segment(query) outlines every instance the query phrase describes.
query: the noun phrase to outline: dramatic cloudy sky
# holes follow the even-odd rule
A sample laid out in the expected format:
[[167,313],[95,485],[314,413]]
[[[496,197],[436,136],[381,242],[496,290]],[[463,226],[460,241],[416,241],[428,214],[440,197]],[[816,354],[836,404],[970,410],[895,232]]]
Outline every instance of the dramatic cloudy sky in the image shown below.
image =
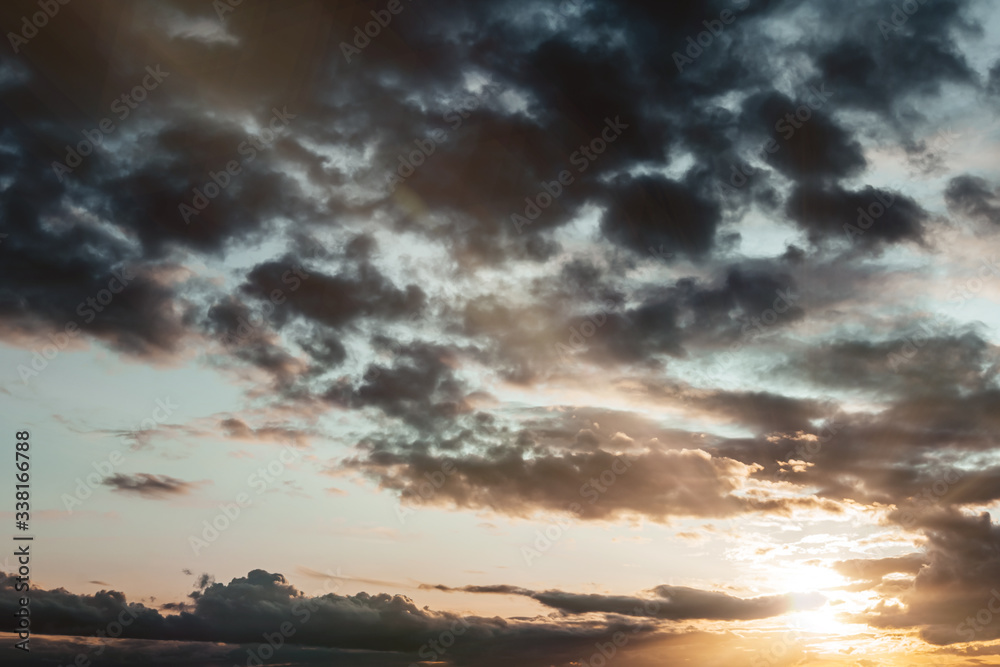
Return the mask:
[[[5,439],[30,431],[33,633],[30,658],[10,648],[16,637],[4,633],[3,664],[236,665],[490,666],[1000,665],[1000,385],[1000,160],[1000,13],[992,0],[497,0],[488,2],[308,0],[37,0],[0,5],[0,425]],[[3,548],[0,630],[9,631],[15,604],[13,548]],[[14,533],[13,448],[7,448],[0,514]]]

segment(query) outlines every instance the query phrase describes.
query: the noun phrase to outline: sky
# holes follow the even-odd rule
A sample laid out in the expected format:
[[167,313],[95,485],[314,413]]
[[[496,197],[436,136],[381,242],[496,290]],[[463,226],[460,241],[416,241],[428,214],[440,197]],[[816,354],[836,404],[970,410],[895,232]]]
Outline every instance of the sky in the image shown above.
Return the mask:
[[[1000,385],[1000,123],[1000,12],[990,0],[703,0],[497,0],[489,2],[306,0],[17,0],[0,5],[0,433],[6,440],[0,515],[10,528],[0,573],[4,665],[284,665],[542,667],[1000,665]],[[30,535],[30,653],[17,646],[19,540]],[[24,436],[30,461],[27,528],[15,505],[16,444]]]

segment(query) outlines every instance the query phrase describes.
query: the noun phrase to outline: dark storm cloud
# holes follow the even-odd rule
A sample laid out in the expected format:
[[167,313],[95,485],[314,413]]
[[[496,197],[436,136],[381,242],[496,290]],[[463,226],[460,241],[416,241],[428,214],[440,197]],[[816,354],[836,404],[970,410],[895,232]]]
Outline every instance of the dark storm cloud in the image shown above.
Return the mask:
[[987,89],[990,94],[994,96],[1000,95],[1000,61],[997,61],[990,69],[988,73],[987,85]]
[[[204,651],[203,641],[230,645],[211,649],[233,661],[245,662],[248,649],[256,649],[263,641],[262,636],[285,632],[281,659],[302,658],[304,664],[350,656],[350,664],[391,665],[446,657],[455,665],[487,664],[500,666],[515,656],[522,664],[537,666],[562,663],[593,652],[595,642],[606,641],[616,632],[627,631],[637,647],[645,643],[657,628],[648,622],[590,622],[518,621],[451,614],[418,607],[409,599],[400,595],[360,593],[346,597],[332,592],[309,597],[288,583],[282,575],[255,570],[226,584],[213,583],[191,595],[194,610],[168,615],[129,600],[119,591],[102,591],[93,595],[76,595],[65,590],[32,590],[32,631],[37,635],[89,636],[99,631],[106,632],[111,622],[121,623],[125,640],[154,640],[174,660],[180,660],[180,652]],[[17,603],[13,577],[0,578],[0,610],[11,619]],[[111,644],[110,655],[145,653],[153,646],[135,641],[124,645]],[[491,653],[504,656],[495,660],[482,656],[483,646],[492,646]],[[304,652],[306,648],[333,650]]]
[[[228,367],[246,365],[257,369],[270,379],[271,388],[287,396],[294,394],[296,384],[308,376],[311,369],[306,361],[291,352],[275,331],[283,320],[286,311],[279,308],[278,302],[284,303],[288,298],[280,288],[275,288],[280,292],[277,299],[270,296],[261,306],[253,308],[232,296],[224,297],[208,308],[202,324],[215,340],[219,341],[230,356],[219,362],[219,366]],[[318,351],[321,360],[330,360],[331,356],[323,354],[324,350],[309,346],[303,349]],[[289,274],[295,280],[301,283],[299,278]]]
[[[586,348],[588,357],[603,364],[654,362],[659,354],[683,359],[695,348],[707,348],[727,344],[761,331],[761,316],[770,310],[775,317],[769,324],[772,331],[791,325],[804,317],[804,310],[797,304],[801,295],[796,292],[796,282],[786,273],[769,268],[732,266],[720,269],[720,276],[710,281],[682,277],[669,286],[645,285],[637,290],[633,298],[639,302],[634,307],[620,308],[613,298],[581,315],[573,317],[563,324],[563,337],[553,349],[561,362]],[[584,336],[578,332],[588,332],[587,326],[594,333]]]
[[[741,426],[755,433],[762,434],[809,432],[816,430],[814,424],[836,418],[838,411],[836,401],[796,398],[774,392],[710,390],[650,379],[641,383],[629,382],[626,390],[630,396],[649,401],[661,409],[683,408],[687,414],[705,416],[714,421],[720,420]],[[612,429],[629,433],[635,440],[644,441],[654,437],[674,447],[687,443],[698,442],[698,432],[665,429],[645,424],[637,413],[621,413]],[[603,425],[607,423],[605,415],[592,417]],[[586,411],[575,409],[573,414],[587,415]],[[735,440],[743,445],[748,441]],[[573,422],[567,418],[567,425]],[[721,439],[712,442],[725,442]]]
[[824,600],[818,595],[802,596],[786,595],[764,596],[756,598],[739,598],[722,593],[668,585],[658,586],[652,590],[653,597],[618,596],[594,594],[576,594],[555,590],[535,591],[507,585],[487,586],[467,586],[456,588],[439,585],[422,587],[451,592],[486,593],[526,596],[568,615],[598,613],[643,617],[674,621],[693,619],[724,620],[752,620],[777,616],[792,610],[820,606]]
[[[602,519],[637,513],[660,521],[670,516],[728,516],[752,512],[784,514],[797,507],[837,512],[839,501],[916,505],[930,501],[942,507],[966,507],[998,500],[997,467],[988,459],[998,427],[991,407],[997,400],[993,381],[984,374],[983,342],[974,338],[939,341],[927,347],[929,362],[888,383],[872,365],[871,356],[885,351],[841,343],[831,346],[829,366],[819,364],[817,378],[846,387],[861,387],[881,394],[886,404],[869,412],[842,413],[835,401],[795,399],[777,393],[709,391],[651,383],[633,392],[664,407],[741,425],[757,435],[744,438],[729,438],[661,428],[638,415],[568,408],[565,417],[521,418],[522,431],[490,430],[470,422],[456,423],[456,436],[423,442],[382,441],[344,464],[364,472],[408,501],[423,503],[418,487],[447,464],[455,470],[427,502],[464,507],[482,507],[521,516],[544,510],[565,512],[574,501],[582,506],[574,514],[583,519]],[[782,482],[817,491],[818,497],[776,501],[743,489],[749,479],[773,479],[780,469]],[[621,476],[606,473],[618,451],[638,463]]]
[[911,363],[898,364],[895,369],[890,367],[891,356],[907,348],[907,338],[896,338],[882,341],[841,339],[813,346],[790,360],[785,368],[790,376],[804,377],[818,386],[837,388],[861,388],[899,396],[925,394],[939,394],[950,389],[984,390],[994,382],[982,369],[992,367],[999,362],[996,349],[976,332],[960,335],[921,338],[920,356]]
[[[146,5],[152,16],[143,17],[141,5],[125,6],[99,2],[67,10],[60,21],[53,20],[19,59],[31,74],[25,88],[31,86],[40,102],[29,108],[23,101],[24,90],[15,87],[4,91],[13,102],[8,106],[26,120],[21,132],[49,145],[31,154],[53,178],[52,164],[66,160],[66,145],[77,147],[87,132],[96,131],[98,148],[82,158],[82,163],[61,176],[62,185],[57,194],[111,220],[114,225],[140,240],[145,257],[161,257],[174,245],[209,252],[220,252],[228,239],[238,234],[248,237],[263,231],[269,213],[311,210],[309,203],[297,196],[297,184],[264,164],[266,160],[247,161],[242,172],[187,225],[178,213],[179,204],[193,199],[193,189],[210,181],[209,172],[224,171],[227,160],[245,160],[237,151],[248,135],[229,119],[209,118],[201,104],[184,104],[196,100],[202,80],[219,76],[218,70],[191,68],[185,46],[178,43],[163,44],[161,35],[145,22],[155,23],[156,7]],[[130,26],[118,35],[125,63],[117,63],[105,51],[95,48],[73,25],[98,23],[98,17]],[[147,66],[158,72],[154,89],[126,106],[120,99],[149,77]],[[111,146],[139,136],[142,152],[116,152]],[[75,65],[68,68],[59,43],[75,44]],[[95,129],[106,118],[114,127],[107,135]],[[254,108],[254,114],[270,114],[270,107]],[[266,74],[253,78],[256,85],[262,84]]]
[[[578,37],[511,20],[510,9],[541,16],[545,8],[519,1],[447,11],[433,3],[408,8],[386,39],[373,40],[353,64],[343,60],[337,35],[349,37],[354,11],[318,5],[283,7],[282,14],[300,37],[287,41],[282,31],[256,31],[266,8],[235,11],[219,29],[230,37],[210,46],[191,35],[150,38],[151,25],[167,26],[181,17],[216,19],[210,7],[187,3],[153,7],[149,18],[139,9],[99,4],[128,28],[119,36],[132,64],[122,69],[70,28],[72,20],[94,22],[98,6],[67,9],[65,21],[52,23],[11,67],[27,73],[2,89],[17,151],[16,182],[3,193],[9,223],[17,219],[24,233],[11,235],[7,248],[24,263],[4,264],[23,277],[27,268],[37,284],[96,282],[124,261],[150,261],[174,251],[224,254],[234,241],[253,242],[279,230],[272,221],[277,215],[319,228],[330,215],[370,217],[376,211],[394,212],[395,224],[446,242],[459,262],[551,257],[555,241],[542,237],[588,201],[605,206],[602,227],[608,239],[643,254],[651,247],[705,260],[717,248],[722,208],[706,168],[692,168],[679,178],[630,174],[637,165],[664,166],[669,149],[681,143],[707,165],[739,152],[731,121],[706,121],[703,111],[724,91],[750,92],[771,74],[764,62],[750,61],[726,69],[735,45],[751,39],[778,5],[754,4],[690,67],[678,73],[673,56],[707,16],[727,6],[660,7],[641,2],[588,4],[562,17]],[[278,314],[276,326],[294,313],[331,328],[365,319],[393,319],[421,313],[428,295],[417,285],[393,285],[362,255],[340,275],[317,274]],[[123,296],[135,321],[106,319],[104,337],[128,352],[172,351],[197,320],[172,290],[164,286]],[[109,100],[132,88],[148,61],[171,73],[106,141],[120,141],[141,131],[143,151],[132,154],[98,150],[61,183],[51,172],[51,159],[108,111]],[[864,164],[856,144],[823,108],[781,145],[772,163],[792,179],[844,175]],[[436,129],[447,136],[390,198],[349,205],[337,197],[307,197],[302,184],[339,188],[350,179],[344,167],[330,165],[312,146],[331,145],[360,150],[375,136],[373,159],[354,179],[380,189],[404,156]],[[670,332],[675,314],[669,304],[646,304],[624,322],[613,319],[608,329],[620,334],[636,321],[664,327],[664,336],[621,337],[614,356],[632,360],[659,353],[678,354],[680,344]],[[37,299],[8,294],[9,319],[22,328],[63,325],[76,296],[45,306],[63,292],[50,286]],[[37,223],[43,214],[63,214],[71,204],[105,216],[140,245],[137,249],[91,225],[58,236]],[[765,137],[798,101],[772,92],[756,94],[744,106],[743,129]],[[287,109],[293,118],[270,147],[246,161],[238,148],[248,137],[240,111],[264,123],[274,108]],[[508,220],[564,168],[577,178],[522,236]],[[231,158],[241,162],[243,171],[186,225],[176,211]],[[243,293],[262,298],[282,284],[284,259],[261,263],[247,275]],[[572,157],[617,117],[629,127],[582,171],[572,165]],[[906,29],[939,41],[957,12],[923,10]],[[454,116],[457,101],[469,95],[460,82],[473,71],[495,84],[476,109]],[[318,331],[306,351],[325,366],[347,360],[341,342]],[[281,351],[262,345],[233,353],[274,373],[291,365]],[[863,240],[893,240],[918,234],[918,228],[887,215]],[[605,39],[580,39],[588,30],[600,36],[616,25],[632,34],[627,46]],[[229,114],[215,113],[202,99],[204,89],[220,90]],[[79,45],[73,68],[63,69],[59,40]],[[510,370],[512,379],[534,374],[527,361]],[[673,92],[649,89],[651,79],[670,81]],[[467,20],[490,28],[473,34],[459,29]],[[525,109],[511,110],[507,93],[525,99]],[[317,85],[333,76],[339,84],[334,94]],[[57,100],[60,89],[78,104],[76,110]],[[902,57],[897,48],[886,55],[888,64]],[[442,46],[439,35],[460,34]],[[305,181],[289,176],[300,167]]]
[[769,477],[777,471],[776,462],[797,460],[807,465],[780,477],[785,481],[807,488],[815,488],[819,497],[838,501],[849,500],[864,504],[879,503],[921,508],[929,503],[941,507],[969,507],[1000,499],[1000,488],[996,484],[998,470],[988,453],[996,446],[995,430],[997,426],[989,408],[996,400],[996,389],[990,389],[964,396],[953,393],[918,395],[896,401],[878,413],[831,414],[822,425],[791,433],[778,431],[754,438],[723,439],[705,448],[715,455],[761,465],[760,477]]
[[766,392],[725,392],[719,391],[687,399],[692,407],[709,410],[732,421],[765,433],[777,431],[791,432],[811,430],[813,422],[829,416],[833,407],[816,400],[804,400]]
[[[448,222],[457,256],[498,259],[498,252],[505,250],[515,257],[530,257],[530,247],[508,220],[511,214],[524,212],[525,199],[542,191],[543,183],[553,182],[562,169],[570,172],[575,179],[530,226],[529,237],[566,221],[605,175],[614,173],[633,163],[662,162],[670,142],[669,120],[638,100],[648,98],[645,41],[637,52],[601,42],[584,42],[512,25],[499,4],[486,9],[464,10],[494,14],[491,18],[477,17],[478,22],[490,21],[500,40],[477,40],[457,45],[470,68],[491,72],[496,86],[528,97],[527,115],[502,113],[493,105],[478,110],[457,129],[447,132],[447,138],[406,181],[403,202],[419,201],[445,212],[462,212],[479,223],[474,226]],[[443,123],[430,112],[421,117],[411,108],[405,110],[411,120],[409,134],[396,130],[397,140],[385,143],[387,155],[381,162],[398,167],[401,146],[412,146]],[[577,20],[602,33],[608,10],[637,30],[646,29],[648,6],[633,5],[625,18],[611,5],[596,5]],[[586,158],[583,149],[603,133],[610,118],[628,126],[596,159]],[[689,250],[703,254],[713,234],[690,227],[699,235]],[[438,73],[445,86],[452,86],[457,73],[442,64]],[[635,200],[635,194],[611,188],[605,199]],[[667,107],[684,103],[657,93],[655,103]],[[442,23],[461,22],[457,15],[444,13],[430,20]],[[518,2],[518,11],[538,12],[542,9]],[[379,124],[381,129],[397,128],[393,118]],[[681,25],[670,24],[682,43]],[[604,85],[609,79],[617,82],[614,88]],[[378,61],[376,66],[395,67]]]
[[860,172],[866,165],[861,145],[831,117],[824,107],[833,104],[836,92],[814,87],[805,92],[802,100],[793,100],[777,92],[764,93],[747,98],[743,108],[744,125],[748,131],[762,135],[763,150],[759,154],[768,164],[772,164],[789,178],[804,181],[820,178],[843,178]]
[[192,483],[165,475],[139,473],[135,474],[114,474],[104,479],[103,484],[121,493],[132,494],[148,498],[164,498],[181,495],[186,495],[198,487],[200,483]]
[[260,316],[251,310],[248,305],[231,296],[227,296],[211,306],[206,313],[205,327],[225,343],[238,344],[252,341],[260,338],[263,332],[256,326],[260,320]]
[[616,180],[608,189],[607,209],[601,223],[607,238],[644,255],[652,248],[699,257],[708,252],[713,245],[716,228],[720,220],[719,206],[709,198],[698,193],[707,187],[691,177],[686,183],[675,182],[663,177],[641,176]]
[[[529,516],[545,511],[569,514],[581,520],[610,520],[623,516],[643,516],[660,523],[679,516],[704,517],[724,517],[756,512],[786,515],[796,508],[813,508],[836,513],[841,510],[835,502],[816,498],[768,498],[753,494],[743,494],[748,478],[762,467],[755,464],[746,464],[697,449],[672,450],[658,449],[617,454],[602,449],[554,453],[542,449],[528,453],[523,448],[495,447],[486,454],[435,457],[411,448],[397,453],[387,449],[342,462],[345,467],[358,470],[376,479],[383,488],[397,490],[403,500],[420,504],[451,505],[461,508],[486,508],[516,516]],[[432,495],[420,490],[435,474],[439,480]]]
[[974,219],[993,224],[1000,224],[1000,199],[996,188],[990,186],[988,182],[982,178],[966,174],[954,178],[950,181],[945,192],[945,199],[950,209]]
[[877,248],[885,244],[903,241],[922,241],[929,214],[913,200],[897,192],[883,191],[869,186],[857,191],[845,190],[836,185],[824,186],[805,184],[796,188],[786,203],[786,212],[809,236],[814,243],[829,238],[841,239],[851,243],[858,243],[870,248]]
[[226,243],[236,237],[246,240],[262,240],[266,232],[273,232],[274,228],[268,221],[278,215],[289,215],[298,218],[319,214],[302,196],[297,182],[267,164],[263,155],[242,166],[239,174],[232,176],[228,186],[220,190],[197,215],[186,216],[178,209],[182,203],[193,206],[197,190],[203,191],[212,181],[208,174],[223,171],[230,160],[244,161],[248,158],[238,152],[241,145],[246,146],[246,134],[233,127],[200,121],[175,119],[184,126],[164,130],[155,139],[157,144],[149,147],[152,157],[144,164],[133,167],[122,175],[111,175],[92,185],[108,193],[107,207],[103,212],[137,234],[146,252],[153,256],[164,254],[172,247],[181,245],[200,252],[221,253]]
[[[428,230],[452,246],[456,258],[497,262],[515,258],[546,260],[554,248],[539,243],[538,234],[566,222],[592,189],[593,180],[590,174],[580,174],[570,161],[577,148],[591,140],[574,127],[541,127],[525,118],[507,118],[490,116],[483,110],[463,127],[450,133],[421,167],[398,188],[394,197],[404,229],[414,229],[421,223],[407,209],[411,201],[417,201],[442,215],[442,221],[453,221]],[[544,192],[543,184],[553,182],[560,188],[560,195],[543,210],[532,209],[530,226],[521,227],[521,234],[510,218],[515,214],[525,216],[526,200]],[[396,148],[397,153],[385,156],[386,172],[398,169],[400,154],[407,155],[413,150],[413,142],[422,135],[418,134]],[[577,180],[567,185],[558,184],[558,174],[570,169]]]
[[805,312],[799,304],[802,295],[794,278],[779,266],[736,266],[725,267],[723,276],[712,284],[703,285],[691,279],[681,279],[675,287],[687,320],[693,322],[686,329],[688,345],[707,345],[713,342],[731,342],[735,339],[762,332],[761,319],[770,310],[775,318],[763,324],[772,332],[791,325],[804,318]]
[[[79,655],[108,667],[131,667],[138,665],[153,667],[191,667],[195,665],[255,665],[261,654],[266,655],[271,646],[260,638],[256,643],[237,645],[208,642],[181,642],[154,640],[104,640],[104,651],[98,654],[101,647],[95,647],[93,638],[60,637],[40,635],[32,638],[31,651],[27,659],[17,655],[7,657],[8,664],[34,666],[49,665],[57,666]],[[285,644],[280,651],[282,664],[291,667],[319,667],[335,664],[356,667],[407,667],[414,663],[414,654],[397,654],[385,652],[330,649]]]
[[[173,286],[158,278],[164,268],[137,266],[138,256],[130,250],[128,244],[66,198],[68,186],[60,183],[49,166],[53,155],[27,122],[49,127],[55,120],[42,111],[30,122],[18,117],[19,106],[27,105],[26,91],[7,86],[0,89],[0,115],[6,136],[18,146],[4,159],[0,172],[12,181],[0,196],[0,217],[6,237],[3,244],[4,259],[0,266],[0,315],[6,335],[63,331],[69,322],[81,327],[84,335],[99,337],[123,352],[148,356],[175,350],[185,331],[184,312],[189,306],[175,296]],[[80,137],[67,134],[61,138],[73,142]],[[99,301],[96,306],[87,304],[88,299]]]
[[533,301],[520,305],[489,295],[466,302],[455,325],[478,349],[477,359],[498,370],[508,381],[530,385],[545,377],[573,371],[573,360],[587,360],[613,370],[621,364],[660,365],[660,355],[681,358],[753,338],[765,328],[773,334],[803,319],[806,311],[799,305],[802,294],[793,276],[782,267],[754,261],[719,268],[709,276],[696,278],[683,277],[662,281],[627,285],[612,273],[617,268],[574,258],[564,265],[557,278],[540,280],[533,284]]
[[291,353],[276,334],[261,327],[250,327],[250,334],[242,338],[237,336],[243,327],[235,329],[236,335],[228,332],[223,335],[224,348],[229,354],[217,362],[220,368],[233,369],[239,372],[248,367],[260,371],[266,379],[270,390],[277,392],[286,397],[291,397],[302,392],[297,387],[304,378],[308,377],[310,368],[307,362],[299,356]]
[[927,563],[927,558],[919,554],[909,554],[911,555],[870,560],[862,560],[858,559],[839,562],[835,564],[835,569],[842,574],[849,577],[866,581],[881,582],[887,575],[900,573],[914,575]]
[[[660,354],[677,357],[684,356],[683,346],[684,334],[679,321],[680,311],[679,305],[673,299],[652,297],[644,303],[620,313],[613,312],[605,314],[606,322],[601,325],[599,337],[586,341],[590,357],[610,365],[617,361],[642,363]],[[567,330],[571,333],[589,324],[593,328],[595,322],[599,324],[602,313],[595,313],[587,317],[574,318],[567,323]],[[580,334],[575,337],[568,337],[566,343],[579,345]],[[566,356],[564,349],[559,347],[562,357]]]
[[264,300],[279,298],[286,306],[276,305],[279,323],[284,319],[281,314],[289,311],[329,327],[342,327],[357,319],[364,317],[383,319],[414,317],[420,313],[426,298],[424,292],[415,285],[408,285],[402,290],[397,288],[363,257],[352,270],[336,275],[329,275],[316,271],[304,269],[290,257],[283,260],[259,264],[249,272],[241,289],[245,294]]
[[[1000,528],[993,524],[988,513],[973,515],[950,511],[929,512],[918,519],[915,525],[926,537],[926,562],[909,581],[909,585],[895,595],[902,604],[880,603],[859,618],[879,628],[917,628],[923,640],[940,645],[974,641],[979,642],[1000,638],[1000,594],[997,589],[1000,578]],[[881,561],[875,561],[868,569],[874,573],[886,570]],[[899,565],[894,571],[913,573],[913,566]],[[902,514],[897,512],[893,519],[900,520]]]
[[[860,567],[877,587],[886,573],[914,576],[900,608],[881,603],[867,617],[882,627],[917,627],[930,642],[962,640],[960,610],[978,611],[989,599],[973,580],[996,581],[994,526],[957,513],[998,499],[996,354],[984,333],[931,336],[913,362],[890,374],[884,362],[904,339],[873,320],[847,322],[826,342],[807,337],[891,272],[828,255],[837,238],[875,255],[898,243],[920,254],[935,240],[928,210],[904,194],[867,184],[868,147],[899,143],[912,154],[945,84],[969,93],[978,83],[957,37],[975,38],[976,28],[956,0],[925,3],[903,25],[882,31],[893,10],[884,3],[789,0],[702,3],[594,0],[562,13],[557,2],[414,3],[349,63],[340,49],[382,4],[287,1],[243,3],[219,22],[212,2],[128,3],[95,0],[70,4],[18,53],[0,52],[0,336],[19,346],[82,317],[77,305],[105,290],[114,273],[134,266],[136,277],[80,330],[122,353],[163,360],[193,341],[219,342],[215,367],[253,372],[253,397],[313,399],[368,419],[355,454],[333,466],[357,471],[408,502],[424,502],[420,484],[454,466],[428,503],[524,516],[551,510],[590,520],[788,514],[797,509],[837,512],[841,501],[893,505],[918,517],[900,525],[925,534],[938,553],[920,570],[913,559]],[[177,642],[257,642],[287,619],[302,596],[280,576],[256,571],[227,585],[209,584],[174,616],[139,607],[130,637],[162,640],[172,656],[245,660],[241,650]],[[317,596],[313,622],[296,640],[323,653],[288,646],[287,660],[410,665],[421,645],[460,619],[391,595]],[[767,367],[800,386],[749,391],[695,390],[670,377],[676,364],[745,340],[747,328],[786,292],[815,287],[810,305],[791,303],[771,329],[788,357]],[[471,618],[470,643],[449,655],[459,665],[579,663],[610,626]],[[550,418],[506,405],[489,413],[476,405],[498,400],[474,383],[484,369],[526,391],[554,379],[633,393],[651,405],[633,414],[584,406],[554,406]],[[120,592],[78,596],[61,590],[36,592],[38,631],[84,634],[103,627],[126,601]],[[787,608],[787,597],[744,598],[661,586],[662,618],[764,619]],[[170,74],[69,174],[52,169],[148,71],[157,65]],[[1000,209],[993,183],[970,174],[952,178],[942,195],[951,212],[993,224]],[[808,254],[777,241],[758,261],[739,260],[755,224],[754,205],[767,221],[790,219],[812,244]],[[632,598],[529,592],[560,612],[626,614]],[[189,493],[193,483],[142,473],[109,478],[117,491],[153,497]],[[739,438],[663,425],[647,415],[674,407],[749,434]],[[305,437],[291,426],[254,426],[235,414],[218,424],[227,437],[264,440]],[[723,9],[736,9],[736,18],[682,69],[675,58]],[[231,159],[241,168],[198,214],[180,212]],[[250,161],[240,147],[278,109],[290,120]],[[437,250],[432,275],[407,275],[410,238]],[[745,161],[765,166],[727,200],[717,186]],[[232,283],[187,280],[185,270],[222,262]],[[0,24],[15,27],[38,6],[34,0],[0,6]],[[820,397],[829,389],[865,401],[849,415]],[[586,209],[597,231],[581,251],[574,218]],[[136,644],[137,664],[158,664],[157,649]],[[780,467],[794,496],[770,494]],[[229,271],[242,251],[253,251],[252,267]],[[462,106],[480,84],[491,86],[472,109]],[[215,39],[182,26],[207,20]],[[943,514],[932,518],[918,500],[928,495]],[[995,65],[985,85],[996,94],[1000,75]],[[599,379],[573,377],[588,362]],[[519,231],[510,215],[534,218]],[[10,580],[0,599],[12,611]],[[991,639],[999,622],[973,636]],[[535,272],[528,290],[514,280]],[[565,169],[573,181],[554,186]]]
[[[963,13],[964,3],[954,0],[920,3],[918,11],[911,13],[896,12],[896,7],[874,2],[852,8],[852,15],[837,22],[842,29],[814,57],[818,70],[815,80],[826,82],[838,93],[837,104],[861,108],[891,116],[916,95],[936,95],[943,84],[951,82],[975,85],[977,77],[952,39],[952,30],[970,30],[972,19]],[[827,2],[825,11],[837,11],[838,5]]]
[[[84,157],[81,165],[68,174],[56,174],[51,165],[64,159],[66,145],[75,146],[85,138],[81,131],[95,131],[101,117],[115,115],[106,107],[112,92],[127,92],[147,75],[143,65],[112,67],[97,50],[89,49],[73,22],[92,23],[89,12],[99,8],[95,5],[69,9],[31,42],[20,60],[2,56],[4,69],[24,73],[0,89],[4,131],[14,147],[4,164],[14,182],[0,197],[0,209],[8,236],[2,270],[12,272],[4,285],[14,285],[13,275],[20,275],[18,289],[0,297],[7,331],[59,330],[81,316],[84,334],[98,337],[125,353],[147,356],[175,351],[190,325],[191,306],[175,295],[175,287],[158,278],[171,266],[148,264],[161,256],[156,220],[176,210],[177,200],[164,195],[167,172],[146,164],[122,177],[110,163],[112,153],[102,148]],[[121,291],[121,278],[110,287],[118,290],[106,312],[91,306],[97,318],[92,320],[77,305],[88,297],[101,299],[114,275],[130,268],[140,274]],[[157,63],[158,59],[142,50],[128,35],[120,45],[140,62]],[[60,38],[80,47],[69,68],[58,44]],[[109,4],[109,10],[124,20],[131,16],[131,10]],[[172,153],[153,149],[146,154],[170,163]],[[151,112],[162,105],[151,95],[142,110]],[[128,130],[117,129],[106,141],[121,139]],[[143,125],[137,110],[132,117],[133,131]],[[182,145],[173,160],[186,160]],[[144,245],[138,250],[129,242],[137,237]],[[4,12],[19,12],[15,6],[5,4]]]
[[419,429],[429,429],[442,420],[448,420],[469,411],[466,397],[471,392],[455,372],[458,362],[457,350],[448,347],[423,343],[411,343],[397,348],[395,363],[388,367],[376,363],[369,366],[359,386],[349,387],[338,384],[329,389],[325,397],[331,402],[353,408],[375,407],[391,417],[396,417]]

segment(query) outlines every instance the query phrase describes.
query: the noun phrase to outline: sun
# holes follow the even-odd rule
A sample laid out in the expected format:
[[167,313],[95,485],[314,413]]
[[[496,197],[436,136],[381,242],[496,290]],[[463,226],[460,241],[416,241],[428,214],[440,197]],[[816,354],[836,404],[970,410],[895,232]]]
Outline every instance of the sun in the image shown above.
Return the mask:
[[838,587],[848,583],[845,577],[828,567],[820,565],[806,564],[794,561],[777,564],[778,570],[774,573],[772,585],[788,593],[814,593]]
[[854,635],[864,630],[865,625],[841,620],[845,614],[860,612],[864,608],[863,601],[845,593],[839,588],[848,582],[844,577],[827,566],[791,562],[786,564],[775,574],[773,585],[781,591],[797,596],[788,618],[789,625],[805,633],[832,636],[843,636]]

